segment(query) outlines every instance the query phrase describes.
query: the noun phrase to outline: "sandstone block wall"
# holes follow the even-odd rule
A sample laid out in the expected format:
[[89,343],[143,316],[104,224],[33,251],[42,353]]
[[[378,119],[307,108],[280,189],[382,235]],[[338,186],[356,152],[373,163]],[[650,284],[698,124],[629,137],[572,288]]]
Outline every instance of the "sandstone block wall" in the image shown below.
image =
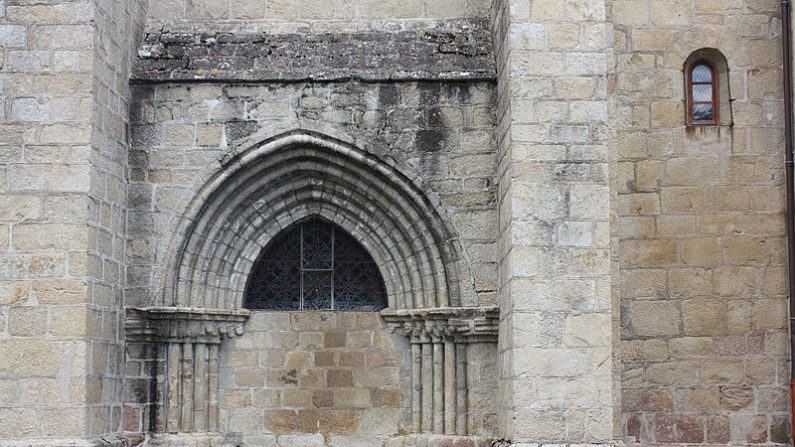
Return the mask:
[[410,406],[410,361],[407,340],[399,336],[391,336],[375,313],[358,313],[256,312],[248,323],[246,336],[235,341],[221,358],[221,426],[224,433],[239,433],[249,442],[275,442],[280,434],[327,436],[336,444],[334,437],[341,437],[375,445],[390,435],[405,431],[410,424],[407,411]]
[[[618,139],[616,177],[620,273],[623,434],[630,443],[740,444],[789,443],[788,350],[785,262],[781,65],[778,2],[742,1],[710,2],[653,2],[618,0],[613,3],[616,61],[616,119]],[[683,64],[689,55],[700,48],[715,48],[723,53],[728,61],[731,117],[722,112],[725,125],[718,127],[685,128]]]
[[91,187],[89,191],[87,254],[86,262],[89,308],[95,310],[87,322],[89,331],[102,327],[101,339],[92,343],[92,360],[89,371],[100,394],[89,401],[96,405],[90,411],[91,436],[120,432],[122,425],[122,392],[124,377],[124,309],[123,294],[126,281],[126,252],[128,241],[126,216],[128,211],[127,190],[129,183],[128,159],[131,92],[129,84],[125,80],[129,78],[136,45],[141,38],[145,13],[143,0],[124,1],[100,0],[95,2],[94,71],[92,91],[94,95],[92,118],[91,153]]
[[608,117],[608,66],[612,59],[610,27],[606,20],[606,1],[494,1],[494,37],[498,70],[498,105],[499,301],[501,310],[499,419],[501,435],[521,442],[605,442],[612,438],[613,413],[612,324],[608,162],[611,135]]
[[0,313],[0,420],[0,439],[49,438],[78,438],[116,432],[120,429],[123,350],[119,328],[122,305],[125,236],[124,223],[127,101],[130,58],[145,14],[141,2],[80,1],[30,2],[0,1],[0,49],[3,110],[0,116]]
[[[277,312],[257,311],[246,325],[246,335],[233,341],[222,349],[220,383],[221,387],[220,424],[223,433],[252,445],[312,445],[319,441],[334,445],[369,446],[380,445],[392,436],[411,432],[411,362],[408,339],[387,329],[378,314],[367,312]],[[493,395],[496,383],[493,379],[494,350],[483,350],[477,345],[470,345],[468,359],[469,375],[483,379],[470,384],[469,433],[487,435],[494,432]]]
[[[139,402],[159,402],[146,380],[153,376],[162,381],[164,355],[124,345],[124,307],[156,304],[173,237],[173,229],[208,167],[248,135],[271,136],[300,127],[361,142],[414,169],[457,230],[469,270],[461,279],[475,290],[464,304],[501,306],[499,357],[487,348],[470,354],[470,401],[479,415],[469,420],[471,432],[540,443],[597,443],[620,439],[630,444],[772,445],[790,443],[783,178],[779,1],[769,0],[462,0],[448,1],[294,0],[94,0],[54,1],[0,0],[0,427],[0,442],[73,443],[157,425],[151,407],[138,407]],[[243,337],[225,343],[222,353],[222,426],[229,440],[320,445],[327,442],[362,446],[407,427],[406,348],[369,314],[331,314],[323,323],[266,312],[254,314]],[[390,65],[400,76],[346,76],[309,83],[309,77],[252,79],[230,84],[208,55],[189,55],[217,75],[215,82],[173,83],[139,77],[130,89],[131,59],[143,40],[144,29],[172,36],[207,28],[223,33],[325,34],[390,33],[421,41],[394,46],[410,53],[421,47],[446,60],[470,58],[479,73],[411,73],[411,60]],[[693,50],[715,48],[726,56],[729,100],[721,127],[686,128],[683,65]],[[491,80],[491,51],[476,31],[450,37],[439,19],[491,18],[498,80]],[[409,437],[391,444],[425,442]],[[344,60],[357,66],[362,54]],[[169,64],[153,57],[152,68]]]

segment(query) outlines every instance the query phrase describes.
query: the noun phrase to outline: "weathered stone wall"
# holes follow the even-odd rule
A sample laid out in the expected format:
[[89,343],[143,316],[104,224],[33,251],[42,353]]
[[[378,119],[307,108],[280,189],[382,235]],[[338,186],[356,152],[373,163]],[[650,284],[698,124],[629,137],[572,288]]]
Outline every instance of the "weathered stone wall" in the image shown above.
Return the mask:
[[142,2],[36,2],[0,1],[0,46],[3,110],[0,127],[0,293],[0,420],[0,440],[30,438],[81,438],[119,431],[121,418],[120,371],[123,355],[119,330],[123,277],[125,178],[125,132],[130,58],[145,17]]
[[[785,262],[781,67],[778,1],[676,1],[656,2],[617,0],[613,2],[615,29],[618,146],[617,183],[620,242],[621,349],[623,357],[623,433],[631,443],[738,444],[789,443],[788,351]],[[685,128],[683,64],[692,51],[702,48],[716,48],[728,59],[733,126]]]
[[246,325],[246,335],[232,341],[222,349],[220,382],[221,388],[220,431],[251,445],[316,445],[338,445],[379,445],[391,435],[410,431],[410,404],[411,370],[408,340],[398,335],[390,335],[376,312],[275,312],[257,311]]
[[520,442],[595,443],[611,441],[613,424],[612,333],[610,291],[611,278],[608,171],[608,145],[610,141],[607,94],[608,64],[612,55],[604,1],[510,1],[495,1],[493,8],[498,75],[499,161],[499,301],[501,312],[500,339],[500,435]]
[[495,73],[488,22],[481,19],[406,21],[390,24],[388,32],[377,30],[302,29],[283,25],[274,30],[270,23],[253,25],[234,23],[208,27],[204,24],[174,24],[164,31],[149,30],[139,52],[139,59],[134,67],[133,77],[135,81],[170,81],[225,80],[261,82],[331,81],[430,80],[493,80]]
[[[378,313],[362,312],[278,312],[256,311],[246,325],[246,335],[230,342],[221,349],[221,430],[228,438],[254,445],[310,446],[323,445],[377,446],[393,436],[411,432],[411,361],[407,338],[388,331]],[[495,351],[486,344],[472,344],[468,349],[467,363],[470,377],[482,378],[470,384],[468,421],[470,434],[488,434],[494,431],[493,394],[495,390]]]
[[[168,252],[184,235],[173,230],[213,165],[246,137],[268,138],[295,129],[323,133],[378,150],[378,157],[410,168],[459,236],[466,270],[458,279],[472,291],[462,305],[501,305],[499,367],[488,343],[469,346],[471,433],[501,435],[519,442],[598,443],[620,438],[631,444],[784,444],[789,442],[789,419],[781,97],[780,21],[775,0],[494,0],[326,0],[96,0],[52,1],[0,0],[0,444],[41,439],[37,444],[78,444],[97,436],[159,427],[150,403],[164,403],[151,379],[164,383],[166,352],[142,352],[144,344],[123,346],[122,307],[161,304]],[[256,312],[242,337],[226,341],[221,352],[221,427],[230,441],[267,442],[278,432],[281,444],[338,444],[365,445],[408,430],[407,341],[388,332],[373,314]],[[713,47],[727,56],[730,100],[724,126],[685,128],[683,64],[692,51]],[[145,28],[150,32],[139,54],[149,64],[133,75],[138,85],[129,91],[130,60]],[[497,83],[482,20],[492,17]]]
[[0,312],[3,330],[0,336],[0,416],[3,421],[0,439],[42,436],[79,437],[88,432],[86,400],[88,388],[86,367],[91,351],[83,339],[87,329],[85,321],[72,323],[76,312],[85,316],[88,293],[86,277],[87,192],[90,187],[90,168],[89,157],[92,98],[91,90],[92,32],[89,22],[94,10],[89,1],[49,5],[0,5],[3,66],[3,116],[0,156],[0,218],[2,222],[0,273]]
[[187,85],[169,84],[137,87],[133,112],[129,229],[130,235],[127,306],[152,305],[157,269],[168,269],[156,255],[183,235],[174,235],[169,230],[181,216],[191,196],[195,181],[239,139],[255,132],[265,138],[298,128],[327,129],[330,134],[345,134],[382,148],[384,155],[408,164],[440,199],[441,206],[456,228],[467,257],[470,271],[464,281],[473,281],[477,299],[467,305],[494,304],[496,267],[494,255],[496,216],[494,193],[493,114],[492,83],[352,83],[303,83],[254,85]]
[[146,10],[144,1],[95,0],[93,100],[91,147],[91,186],[89,190],[87,256],[86,261],[89,311],[84,320],[91,339],[90,385],[98,394],[90,394],[90,435],[95,436],[119,432],[122,428],[122,391],[124,376],[124,343],[123,322],[124,314],[123,291],[126,280],[127,212],[129,117],[131,91],[128,81],[136,47],[141,38]]

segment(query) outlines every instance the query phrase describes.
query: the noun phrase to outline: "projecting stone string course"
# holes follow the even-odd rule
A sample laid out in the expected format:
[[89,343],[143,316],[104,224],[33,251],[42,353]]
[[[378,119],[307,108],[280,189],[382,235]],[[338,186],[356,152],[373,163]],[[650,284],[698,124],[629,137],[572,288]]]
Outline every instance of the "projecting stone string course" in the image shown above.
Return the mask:
[[138,52],[138,58],[133,68],[132,79],[137,82],[214,80],[219,81],[342,81],[357,79],[369,81],[384,80],[494,80],[495,74],[491,38],[487,21],[473,20],[439,21],[421,29],[403,29],[387,33],[374,31],[349,33],[298,33],[274,34],[267,31],[259,32],[226,26],[227,30],[194,26],[182,28],[176,27],[148,33]]

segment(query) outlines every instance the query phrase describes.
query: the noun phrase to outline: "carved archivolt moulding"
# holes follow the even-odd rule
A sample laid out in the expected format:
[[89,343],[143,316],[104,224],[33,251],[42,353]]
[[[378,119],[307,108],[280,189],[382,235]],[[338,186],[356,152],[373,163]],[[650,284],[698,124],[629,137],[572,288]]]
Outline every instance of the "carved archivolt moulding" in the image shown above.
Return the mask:
[[372,256],[384,280],[390,308],[405,309],[455,306],[475,302],[476,296],[470,281],[461,280],[471,275],[455,228],[431,188],[423,183],[411,167],[392,158],[387,151],[343,136],[335,137],[309,129],[295,129],[278,135],[260,135],[246,140],[212,166],[197,183],[191,199],[174,230],[175,237],[161,265],[171,266],[157,273],[158,288],[164,293],[156,302],[165,305],[235,309],[243,307],[246,286],[254,261],[269,242],[286,228],[306,218],[319,217],[342,228]]

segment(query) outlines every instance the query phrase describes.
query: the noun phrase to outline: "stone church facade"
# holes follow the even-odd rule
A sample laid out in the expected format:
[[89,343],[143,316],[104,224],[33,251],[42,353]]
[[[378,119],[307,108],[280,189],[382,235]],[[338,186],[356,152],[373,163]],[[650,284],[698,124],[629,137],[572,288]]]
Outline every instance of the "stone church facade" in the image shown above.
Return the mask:
[[0,1],[0,446],[168,445],[293,447],[543,445],[791,445],[785,214],[782,27],[778,0],[27,0]]

